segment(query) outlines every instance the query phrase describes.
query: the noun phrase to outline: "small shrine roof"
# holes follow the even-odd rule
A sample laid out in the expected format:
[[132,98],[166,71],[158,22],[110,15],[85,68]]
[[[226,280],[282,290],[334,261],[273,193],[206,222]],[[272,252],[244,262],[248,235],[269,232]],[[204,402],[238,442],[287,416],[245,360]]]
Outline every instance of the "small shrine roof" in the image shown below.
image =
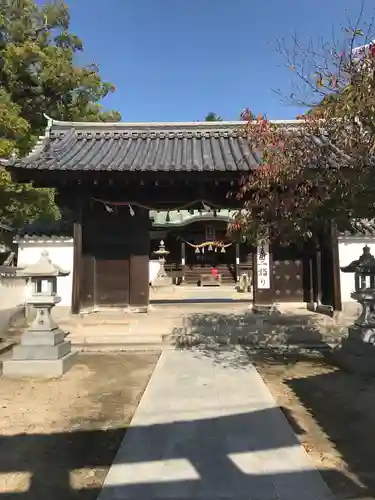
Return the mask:
[[[244,122],[139,123],[67,122],[53,120],[49,118],[46,130],[31,153],[23,159],[14,159],[6,163],[13,169],[30,169],[64,171],[157,171],[179,171],[246,172],[259,164],[260,158],[243,135]],[[274,122],[287,125],[301,125],[299,120]]]
[[28,265],[21,269],[18,273],[20,276],[35,277],[50,277],[65,276],[69,274],[69,272],[63,270],[57,265],[52,262],[47,251],[43,250],[41,253],[39,260],[35,263]]
[[234,217],[237,211],[236,210],[220,209],[219,210],[212,209],[208,210],[182,210],[160,211],[150,211],[150,217],[152,220],[152,225],[154,228],[161,227],[178,227],[201,221],[221,221],[230,222]]

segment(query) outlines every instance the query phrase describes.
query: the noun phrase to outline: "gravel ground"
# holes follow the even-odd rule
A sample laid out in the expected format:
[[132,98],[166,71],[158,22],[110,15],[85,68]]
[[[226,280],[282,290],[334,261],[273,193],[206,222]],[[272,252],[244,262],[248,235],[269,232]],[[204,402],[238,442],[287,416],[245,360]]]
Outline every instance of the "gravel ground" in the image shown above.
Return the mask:
[[346,373],[326,364],[319,358],[308,360],[284,359],[280,358],[263,360],[259,358],[255,361],[256,366],[302,443],[338,500],[344,499],[359,500],[375,500],[375,449],[374,445],[375,381]]
[[0,500],[39,500],[43,499],[66,500],[74,499],[95,500],[125,432],[159,357],[159,353],[140,353],[134,354],[81,354],[74,368],[60,379],[41,380],[0,378]]

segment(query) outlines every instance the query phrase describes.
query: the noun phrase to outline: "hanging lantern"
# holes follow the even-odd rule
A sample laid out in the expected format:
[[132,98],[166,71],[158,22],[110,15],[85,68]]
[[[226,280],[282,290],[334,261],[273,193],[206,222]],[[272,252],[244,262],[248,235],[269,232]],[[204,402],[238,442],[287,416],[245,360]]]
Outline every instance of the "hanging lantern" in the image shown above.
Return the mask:
[[224,247],[224,245],[221,250],[221,253],[226,253],[226,251]]
[[212,251],[212,246],[211,243],[208,247],[208,251]]
[[203,246],[202,248],[202,254],[206,253],[205,252],[205,248]]
[[215,247],[214,251],[216,254],[217,250],[217,247]]
[[195,249],[195,253],[197,254],[200,254],[200,251],[198,247]]

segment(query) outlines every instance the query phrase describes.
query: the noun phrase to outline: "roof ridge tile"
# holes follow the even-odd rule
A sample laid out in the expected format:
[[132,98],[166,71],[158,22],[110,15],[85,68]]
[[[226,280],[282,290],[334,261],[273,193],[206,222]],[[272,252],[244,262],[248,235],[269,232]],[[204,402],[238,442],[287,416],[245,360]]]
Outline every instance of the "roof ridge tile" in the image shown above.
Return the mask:
[[[42,150],[16,162],[13,168],[31,168],[55,170],[95,170],[172,171],[249,171],[257,165],[253,152],[238,127],[234,128],[191,128],[127,129],[86,129],[71,127],[64,130],[58,128],[52,129],[48,141]],[[89,153],[93,147],[93,141],[98,142],[97,154],[93,156]],[[153,162],[162,157],[168,161],[162,164]],[[156,148],[152,152],[153,160],[149,158],[149,147]],[[204,140],[210,140],[210,148],[204,147]],[[115,156],[117,160],[113,166],[110,160]],[[176,162],[176,158],[180,158],[181,162]],[[206,158],[209,151],[210,159]],[[99,147],[102,141],[103,148]]]

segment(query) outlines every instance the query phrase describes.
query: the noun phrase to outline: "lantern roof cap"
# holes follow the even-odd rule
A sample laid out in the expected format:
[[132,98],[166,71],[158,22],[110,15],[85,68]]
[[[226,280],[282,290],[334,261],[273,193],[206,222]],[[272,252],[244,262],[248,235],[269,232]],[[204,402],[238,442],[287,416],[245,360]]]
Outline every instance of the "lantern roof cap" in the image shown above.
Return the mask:
[[18,274],[21,276],[34,277],[50,277],[65,276],[69,274],[69,271],[65,271],[60,268],[60,266],[53,264],[49,256],[48,251],[44,250],[41,253],[40,259],[35,263],[27,266],[20,270]]
[[367,245],[363,248],[363,252],[359,259],[355,260],[345,267],[341,267],[342,272],[352,272],[360,274],[375,275],[375,257],[371,253],[370,249]]

